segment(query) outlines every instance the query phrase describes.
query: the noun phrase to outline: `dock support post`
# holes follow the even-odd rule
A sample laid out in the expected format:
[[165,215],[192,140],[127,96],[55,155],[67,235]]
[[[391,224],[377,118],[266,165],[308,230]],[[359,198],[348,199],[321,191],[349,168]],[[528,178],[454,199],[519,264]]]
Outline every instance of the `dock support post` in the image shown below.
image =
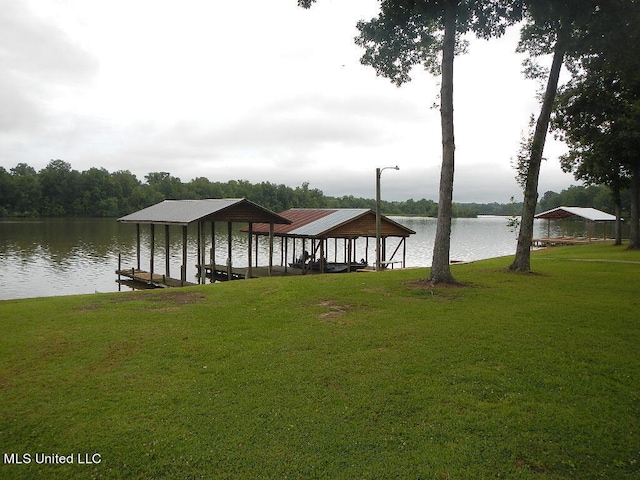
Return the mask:
[[215,238],[215,223],[213,220],[211,223],[211,245],[212,243],[211,252],[211,259],[212,275],[211,282],[214,283],[215,281],[215,263],[216,259],[215,252],[216,245]]
[[187,256],[187,225],[183,225],[182,232],[182,256],[181,279],[181,285],[183,285],[186,280]]
[[254,254],[255,252],[254,259],[254,266],[257,268],[259,265],[259,237],[256,233],[254,236]]
[[270,277],[272,275],[273,259],[274,237],[274,223],[270,221],[269,228],[269,252],[268,273]]
[[165,262],[165,275],[166,277],[170,277],[170,251],[169,228],[169,224],[165,225],[165,251],[166,255]]
[[140,224],[136,223],[136,254],[137,262],[136,267],[139,271],[140,270],[141,260],[141,254],[140,256],[141,249],[141,245]]
[[228,281],[232,281],[232,223],[230,220],[227,224],[227,237],[228,235],[227,242],[227,277]]
[[387,237],[385,236],[386,237],[382,237],[382,260],[383,262],[387,260],[386,251],[387,241]]
[[282,237],[281,235],[280,240],[281,238],[280,245],[280,266],[283,266],[284,259],[286,258],[285,256],[285,252],[284,245],[285,237]]
[[402,267],[403,269],[406,268],[406,237],[404,237],[402,238],[403,248],[403,256]]
[[302,239],[302,251],[300,256],[301,260],[301,264],[302,274],[306,274],[306,253],[305,255],[306,249],[306,242],[304,236]]
[[368,260],[369,242],[369,236],[365,237],[365,261],[368,265]]
[[151,223],[150,226],[151,235],[150,256],[150,270],[149,283],[153,282],[154,268],[154,261],[155,239],[155,224]]
[[[253,227],[253,223],[249,221],[248,226],[248,262],[247,277],[250,278],[252,277],[252,267],[253,261],[252,257]],[[257,251],[256,253],[256,261],[257,259]],[[256,245],[257,247],[257,240]]]
[[288,237],[284,236],[283,235],[282,239],[284,243],[284,271],[287,272],[288,270]]
[[205,225],[204,221],[199,221],[199,238],[200,248],[198,254],[199,261],[201,268],[201,275],[199,283],[204,284],[206,283],[206,271],[205,264],[206,258],[205,235]]

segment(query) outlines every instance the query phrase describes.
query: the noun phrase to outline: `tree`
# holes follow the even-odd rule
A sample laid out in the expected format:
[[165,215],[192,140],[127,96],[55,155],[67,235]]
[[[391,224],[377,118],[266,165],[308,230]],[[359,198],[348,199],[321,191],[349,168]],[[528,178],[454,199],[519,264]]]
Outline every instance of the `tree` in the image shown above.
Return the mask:
[[[379,16],[367,22],[362,21],[357,24],[360,33],[355,42],[365,49],[361,63],[374,67],[377,73],[388,78],[398,86],[410,81],[410,71],[415,65],[422,64],[433,73],[441,73],[441,102],[442,162],[439,195],[438,217],[431,272],[428,280],[432,283],[457,283],[450,270],[450,242],[455,154],[453,110],[453,68],[456,49],[463,50],[463,42],[458,42],[458,34],[472,32],[483,38],[501,35],[508,25],[520,19],[521,13],[521,2],[517,0],[462,1],[458,0],[382,0]],[[298,5],[308,8],[316,0],[299,0]]]
[[[575,64],[579,59],[592,55],[599,48],[602,55],[610,54],[610,47],[599,43],[604,31],[615,26],[611,22],[611,14],[616,4],[625,2],[618,0],[525,0],[525,25],[522,31],[519,51],[528,52],[532,58],[547,54],[553,54],[552,64],[548,76],[540,111],[530,143],[529,155],[525,167],[524,201],[515,259],[508,269],[524,273],[530,271],[530,249],[533,236],[533,224],[537,201],[539,172],[547,133],[558,87],[560,71],[566,58],[570,60],[569,65]],[[535,76],[537,69],[529,68],[528,73]]]
[[162,195],[166,199],[181,199],[183,194],[183,184],[179,178],[171,176],[169,172],[150,172],[145,177],[147,184],[156,192]]
[[[609,16],[608,24],[616,27],[602,30],[596,38],[597,46],[590,55],[581,60],[572,81],[567,84],[559,95],[558,106],[554,120],[554,126],[571,150],[562,159],[563,170],[573,172],[575,177],[591,184],[601,184],[610,187],[614,201],[617,220],[616,225],[616,244],[621,244],[621,228],[622,192],[626,187],[632,186],[631,207],[630,248],[640,248],[640,230],[638,223],[640,184],[640,93],[640,49],[639,44],[640,14],[637,2],[616,0],[602,14]],[[621,43],[626,48],[618,48]]]
[[51,160],[47,166],[38,172],[41,187],[42,197],[42,207],[40,213],[46,215],[61,216],[73,214],[73,204],[77,193],[79,189],[79,172],[72,169],[70,164],[62,160],[59,159],[55,160]]

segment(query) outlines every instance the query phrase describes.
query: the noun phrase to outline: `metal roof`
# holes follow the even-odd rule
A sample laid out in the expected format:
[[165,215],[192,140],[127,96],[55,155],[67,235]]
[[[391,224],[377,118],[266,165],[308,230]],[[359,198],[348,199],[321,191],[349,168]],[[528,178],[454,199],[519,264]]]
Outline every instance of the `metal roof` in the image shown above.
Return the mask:
[[299,227],[289,232],[291,235],[309,237],[319,236],[325,233],[370,211],[369,209],[339,209],[331,212],[327,215],[320,218],[310,223],[298,226]]
[[288,219],[243,198],[235,199],[172,200],[166,200],[118,219],[119,222],[128,223],[143,223],[187,225],[196,221],[205,220],[212,221],[216,220],[269,222],[280,223],[291,223]]
[[[294,208],[279,214],[292,221],[291,225],[275,225],[274,235],[311,238],[318,237],[330,237],[333,231],[343,226],[368,215],[375,217],[375,212],[370,209],[306,209]],[[395,236],[408,236],[416,232],[387,218],[383,215],[381,219],[383,224],[395,230]],[[257,224],[252,226],[253,234],[268,234],[269,226],[265,224]],[[363,230],[347,236],[370,236],[372,232]],[[242,231],[248,231],[244,227]]]
[[579,207],[571,207],[561,206],[536,215],[535,218],[540,219],[562,219],[574,216],[582,218],[591,221],[615,221],[616,217],[612,215],[593,208]]

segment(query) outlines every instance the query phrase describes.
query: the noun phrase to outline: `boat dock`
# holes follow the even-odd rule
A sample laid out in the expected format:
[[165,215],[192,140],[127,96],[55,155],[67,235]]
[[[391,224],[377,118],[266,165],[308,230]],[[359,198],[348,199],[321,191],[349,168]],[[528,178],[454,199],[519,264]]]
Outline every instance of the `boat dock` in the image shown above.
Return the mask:
[[230,276],[232,280],[236,280],[250,278],[257,278],[273,276],[279,276],[300,275],[318,273],[310,270],[303,270],[299,268],[272,265],[269,273],[269,266],[237,267],[230,268],[226,265],[218,264],[205,264],[201,266],[196,266],[199,272],[204,270],[206,276],[215,280],[222,281],[228,281]]
[[118,276],[118,282],[122,283],[121,277],[126,277],[125,282],[133,282],[159,288],[191,286],[197,284],[173,278],[167,276],[133,268],[129,268],[127,269],[119,269],[115,271]]
[[545,238],[532,239],[532,245],[535,247],[564,246],[583,244],[600,243],[606,241],[611,241],[614,239],[600,238],[574,237],[545,237]]

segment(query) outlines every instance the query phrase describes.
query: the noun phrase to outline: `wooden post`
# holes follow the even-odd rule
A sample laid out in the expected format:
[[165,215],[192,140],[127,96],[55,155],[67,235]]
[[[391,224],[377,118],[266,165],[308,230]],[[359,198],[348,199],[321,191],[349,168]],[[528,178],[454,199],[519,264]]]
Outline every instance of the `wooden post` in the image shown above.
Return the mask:
[[272,275],[273,259],[274,236],[274,223],[270,221],[269,228],[269,252],[268,273],[270,277]]
[[320,273],[325,273],[325,239],[321,239],[320,248]]
[[181,285],[183,285],[186,280],[187,260],[187,225],[183,225],[182,234],[182,243],[183,241],[182,250],[182,256],[181,277]]
[[121,277],[120,273],[121,269],[121,253],[119,253],[118,256],[118,275],[117,279],[118,283],[118,291],[121,291]]
[[406,268],[406,237],[404,237],[402,238],[403,248],[403,259],[402,268]]
[[365,237],[365,261],[368,265],[368,260],[369,242],[369,236]]
[[[250,278],[252,277],[252,266],[253,262],[252,255],[253,227],[253,223],[249,221],[248,226],[248,264],[247,277]],[[257,246],[257,241],[256,244]],[[257,257],[257,252],[256,255]]]
[[292,263],[296,264],[295,263],[296,259],[296,239],[294,236],[293,240],[293,244],[292,259]]
[[288,270],[288,239],[287,235],[282,237],[283,247],[283,253],[284,271],[287,272]]
[[136,254],[137,262],[136,266],[137,270],[141,270],[140,264],[141,266],[141,245],[140,224],[136,222],[136,236],[137,240],[136,247]]
[[200,237],[200,241],[199,262],[201,266],[201,284],[206,284],[206,269],[205,264],[206,260],[205,223],[204,221],[199,221],[200,229],[199,227]]
[[214,282],[215,278],[214,272],[215,270],[215,260],[216,262],[215,253],[215,223],[213,220],[211,223],[211,234],[212,240],[211,255],[212,277],[212,283]]
[[353,244],[353,260],[354,262],[357,261],[357,238],[355,238],[352,240]]
[[154,269],[154,258],[155,236],[155,224],[151,223],[150,226],[151,237],[150,254],[150,283],[153,279]]
[[258,267],[259,265],[259,237],[257,233],[255,236],[254,250],[255,248],[255,255],[254,259],[255,267]]
[[383,261],[386,261],[386,248],[387,238],[386,236],[382,238],[382,257]]
[[228,236],[227,247],[227,277],[228,281],[232,281],[232,222],[228,220],[227,231]]
[[280,244],[280,266],[283,266],[283,264],[286,258],[285,251],[285,241],[286,237],[282,236],[279,238],[281,239]]
[[203,272],[202,268],[201,255],[201,223],[202,222],[198,221],[196,227],[197,227],[196,234],[196,266],[198,274],[198,283],[202,283]]
[[306,240],[303,236],[302,241],[302,251],[300,255],[301,261],[302,274],[304,275],[306,272],[305,255],[306,249],[305,251],[306,244]]
[[170,249],[169,230],[169,226],[167,223],[165,226],[165,252],[166,256],[165,261],[165,273],[166,277],[170,277]]

